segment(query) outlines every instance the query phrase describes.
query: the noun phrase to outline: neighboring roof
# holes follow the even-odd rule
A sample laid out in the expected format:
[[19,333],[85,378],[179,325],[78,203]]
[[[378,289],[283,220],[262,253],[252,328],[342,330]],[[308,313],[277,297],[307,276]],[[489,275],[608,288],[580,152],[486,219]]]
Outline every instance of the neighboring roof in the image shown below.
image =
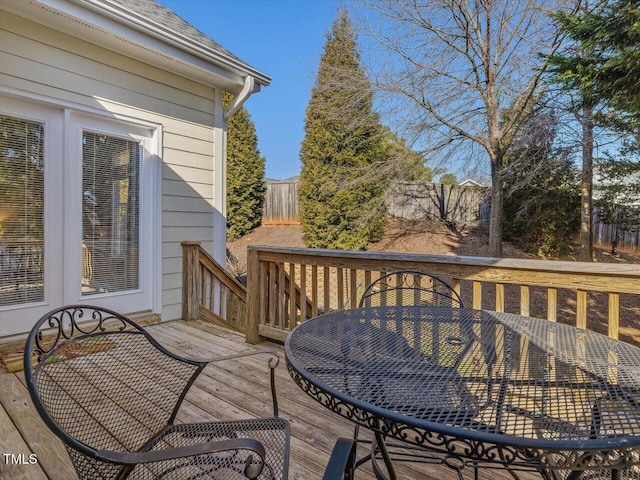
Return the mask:
[[484,186],[480,183],[470,178],[467,178],[459,183],[460,186],[469,186],[482,187]]

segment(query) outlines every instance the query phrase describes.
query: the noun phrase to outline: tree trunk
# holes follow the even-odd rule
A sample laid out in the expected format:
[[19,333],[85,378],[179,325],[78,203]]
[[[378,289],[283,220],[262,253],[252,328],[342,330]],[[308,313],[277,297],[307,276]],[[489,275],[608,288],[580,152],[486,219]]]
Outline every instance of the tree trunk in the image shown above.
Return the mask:
[[501,160],[497,162],[492,160],[491,176],[492,180],[491,195],[491,205],[489,231],[489,255],[497,258],[502,257],[502,235],[503,227],[502,223],[504,196],[503,187],[503,182],[501,170]]
[[580,240],[580,248],[578,254],[578,261],[590,262],[593,261],[592,218],[593,214],[592,188],[593,182],[593,137],[594,131],[593,112],[592,108],[583,108],[581,121],[582,125],[582,161],[581,184],[581,217]]

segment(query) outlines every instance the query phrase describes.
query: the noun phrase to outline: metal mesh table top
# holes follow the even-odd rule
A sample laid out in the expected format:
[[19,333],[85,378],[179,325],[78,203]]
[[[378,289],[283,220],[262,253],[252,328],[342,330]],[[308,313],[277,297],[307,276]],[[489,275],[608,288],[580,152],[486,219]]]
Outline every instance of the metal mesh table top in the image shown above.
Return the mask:
[[[549,321],[510,314],[458,308],[405,306],[354,309],[326,314],[304,322],[289,334],[285,346],[288,367],[293,377],[306,392],[334,411],[362,425],[383,429],[386,434],[418,444],[430,442],[431,433],[527,449],[577,450],[640,449],[640,349],[596,333]],[[638,463],[635,453],[628,463]]]

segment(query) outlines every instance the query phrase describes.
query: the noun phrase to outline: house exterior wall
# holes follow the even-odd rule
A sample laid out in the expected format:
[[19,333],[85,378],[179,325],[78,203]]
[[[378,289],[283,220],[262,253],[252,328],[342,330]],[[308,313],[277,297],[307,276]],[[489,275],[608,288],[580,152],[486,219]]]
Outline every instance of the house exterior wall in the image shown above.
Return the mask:
[[0,17],[0,88],[15,94],[49,100],[63,107],[86,109],[103,113],[108,117],[122,115],[158,125],[162,132],[161,158],[162,162],[161,198],[162,292],[162,316],[164,320],[179,318],[181,314],[182,255],[180,241],[199,240],[208,251],[213,251],[214,195],[213,189],[214,171],[214,89],[118,54],[3,11]]

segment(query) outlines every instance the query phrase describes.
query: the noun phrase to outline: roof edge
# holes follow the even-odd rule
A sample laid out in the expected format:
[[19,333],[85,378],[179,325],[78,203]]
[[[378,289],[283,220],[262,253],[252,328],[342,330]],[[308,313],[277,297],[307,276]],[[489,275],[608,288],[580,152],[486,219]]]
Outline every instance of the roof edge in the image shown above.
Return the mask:
[[70,0],[71,2],[84,7],[136,30],[146,35],[152,36],[173,46],[187,53],[198,57],[217,66],[228,69],[242,76],[252,76],[260,86],[268,86],[271,82],[271,78],[238,58],[213,49],[191,39],[163,25],[149,19],[120,5],[103,0]]

